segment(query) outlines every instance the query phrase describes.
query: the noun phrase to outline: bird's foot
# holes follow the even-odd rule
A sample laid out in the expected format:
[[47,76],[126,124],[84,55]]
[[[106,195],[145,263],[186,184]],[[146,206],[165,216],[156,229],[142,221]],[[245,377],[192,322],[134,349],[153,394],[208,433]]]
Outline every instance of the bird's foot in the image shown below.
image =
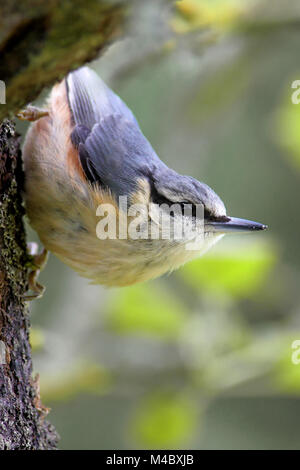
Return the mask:
[[34,378],[31,379],[31,385],[33,386],[35,393],[34,401],[34,405],[40,416],[43,419],[48,415],[51,409],[47,407],[42,403],[40,395],[40,377],[38,373],[37,373]]
[[31,105],[28,105],[27,107],[19,111],[16,115],[20,120],[24,120],[32,122],[49,115],[49,113],[47,110],[41,109]]
[[34,242],[27,243],[28,252],[30,259],[30,266],[31,270],[28,277],[28,288],[34,293],[31,295],[25,295],[24,298],[27,302],[28,301],[34,300],[42,297],[45,291],[45,287],[38,283],[37,280],[41,270],[45,267],[47,262],[49,253],[44,247],[42,252],[38,254],[38,244]]

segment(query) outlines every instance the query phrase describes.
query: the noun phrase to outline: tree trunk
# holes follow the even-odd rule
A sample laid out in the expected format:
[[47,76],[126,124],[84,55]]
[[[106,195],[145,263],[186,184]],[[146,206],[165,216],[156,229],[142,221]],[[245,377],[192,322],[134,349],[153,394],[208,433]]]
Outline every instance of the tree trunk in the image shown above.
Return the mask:
[[41,404],[37,381],[32,380],[32,371],[31,350],[29,342],[29,329],[30,323],[27,309],[22,297],[26,291],[27,285],[27,256],[24,227],[22,218],[24,213],[21,195],[23,176],[20,156],[19,139],[15,132],[14,125],[9,121],[4,121],[0,127],[0,342],[0,449],[55,449],[58,437],[54,429],[45,419],[47,409]]
[[0,105],[0,120],[7,117],[36,98],[44,87],[48,87],[56,81],[61,79],[71,70],[77,68],[81,65],[96,58],[101,50],[113,40],[120,36],[125,19],[126,12],[131,1],[87,0],[49,0],[45,1],[35,0],[12,0],[0,3],[0,80],[6,85],[6,105]]

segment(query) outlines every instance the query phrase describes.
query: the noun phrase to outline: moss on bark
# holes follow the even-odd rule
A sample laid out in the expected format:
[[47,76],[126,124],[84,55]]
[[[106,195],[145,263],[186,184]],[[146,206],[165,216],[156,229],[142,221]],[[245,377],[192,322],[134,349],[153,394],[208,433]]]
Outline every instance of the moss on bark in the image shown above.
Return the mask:
[[27,8],[17,6],[12,2],[0,7],[0,27],[4,27],[5,33],[0,40],[0,79],[6,83],[6,104],[0,106],[0,120],[11,115],[37,97],[44,87],[52,85],[55,81],[61,79],[71,70],[97,57],[101,50],[120,35],[126,18],[126,9],[124,1],[119,3],[100,0],[49,0],[43,3],[36,0],[26,0]]

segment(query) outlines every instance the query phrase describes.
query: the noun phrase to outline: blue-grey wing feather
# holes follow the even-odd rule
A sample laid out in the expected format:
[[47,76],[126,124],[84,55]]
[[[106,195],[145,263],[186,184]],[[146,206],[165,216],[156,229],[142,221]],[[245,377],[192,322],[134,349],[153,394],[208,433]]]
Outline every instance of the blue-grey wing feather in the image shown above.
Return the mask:
[[96,173],[103,184],[109,187],[118,196],[131,193],[137,190],[137,180],[140,178],[150,178],[154,163],[158,158],[155,153],[150,144],[137,127],[123,117],[117,114],[113,114],[95,124],[90,134],[87,138],[84,144]]
[[67,87],[69,104],[76,124],[81,124],[91,129],[95,123],[99,122],[101,118],[104,118],[108,115],[116,113],[122,115],[138,126],[138,124],[132,112],[126,105],[103,81],[93,70],[88,67],[82,67],[70,73],[67,78]]
[[127,195],[137,190],[137,182],[139,178],[150,178],[158,166],[165,166],[158,157],[148,141],[142,133],[133,114],[121,99],[105,85],[103,81],[90,68],[84,67],[68,75],[67,81],[68,98],[75,126],[72,132],[71,139],[75,147],[78,148],[81,164],[87,178],[93,183],[97,182],[109,188],[116,196]]

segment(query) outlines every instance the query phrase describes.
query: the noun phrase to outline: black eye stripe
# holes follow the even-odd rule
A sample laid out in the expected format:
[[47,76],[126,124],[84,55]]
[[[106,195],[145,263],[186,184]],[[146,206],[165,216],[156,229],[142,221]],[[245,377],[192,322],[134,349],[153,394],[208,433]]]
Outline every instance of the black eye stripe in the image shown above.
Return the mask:
[[[174,204],[177,204],[181,206],[183,212],[185,204],[186,205],[192,205],[192,217],[196,217],[196,205],[190,202],[186,201],[175,201],[177,202],[171,201],[164,196],[159,193],[153,188],[152,189],[152,202],[159,205],[166,204],[170,206]],[[170,215],[174,216],[174,213]]]
[[230,220],[229,217],[225,216],[216,216],[212,214],[208,211],[205,208],[204,212],[204,216],[205,220],[212,222],[226,222]]
[[[197,205],[191,202],[187,201],[171,201],[161,194],[153,187],[152,188],[152,202],[159,205],[164,204],[166,204],[170,206],[174,204],[179,204],[181,207],[183,212],[185,204],[186,205],[191,205],[192,207],[192,217],[196,218],[197,216]],[[215,222],[213,221],[225,222],[229,220],[230,219],[226,216],[219,216],[217,217],[213,214],[206,208],[204,208],[204,219],[208,221]],[[173,215],[175,214],[170,214]]]

